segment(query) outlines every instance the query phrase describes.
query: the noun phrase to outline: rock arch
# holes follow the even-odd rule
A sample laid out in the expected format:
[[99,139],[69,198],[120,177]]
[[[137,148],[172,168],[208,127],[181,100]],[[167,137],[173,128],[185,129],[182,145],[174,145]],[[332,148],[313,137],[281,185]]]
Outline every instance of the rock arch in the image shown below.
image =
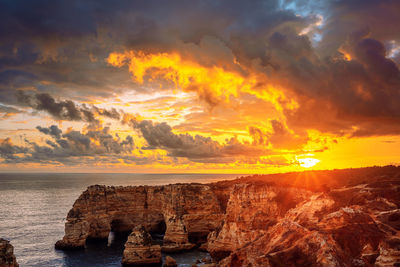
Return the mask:
[[106,239],[111,231],[118,232],[129,232],[137,225],[143,225],[149,233],[165,233],[163,243],[163,250],[176,252],[193,248],[198,242],[204,242],[208,233],[216,229],[223,219],[223,213],[217,198],[212,190],[208,185],[196,184],[176,184],[163,186],[136,186],[120,187],[95,185],[87,188],[76,201],[68,214],[65,226],[65,234],[62,240],[58,241],[55,246],[58,249],[74,249],[84,247],[86,239]]

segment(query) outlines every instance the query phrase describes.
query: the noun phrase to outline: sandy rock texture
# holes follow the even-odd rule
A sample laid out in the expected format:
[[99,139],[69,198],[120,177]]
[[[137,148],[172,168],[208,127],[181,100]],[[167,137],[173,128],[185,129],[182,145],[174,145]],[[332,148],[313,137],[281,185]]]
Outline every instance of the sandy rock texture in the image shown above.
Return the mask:
[[146,230],[143,226],[136,226],[128,237],[123,254],[122,262],[123,266],[143,266],[141,267],[150,266],[161,266],[162,262],[161,249],[160,245],[154,243],[150,234]]

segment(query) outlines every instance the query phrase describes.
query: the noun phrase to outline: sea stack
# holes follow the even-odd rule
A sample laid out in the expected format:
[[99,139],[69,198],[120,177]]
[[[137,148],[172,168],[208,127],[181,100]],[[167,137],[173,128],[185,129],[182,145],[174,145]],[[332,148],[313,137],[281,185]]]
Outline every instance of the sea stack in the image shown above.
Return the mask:
[[13,247],[8,240],[7,240],[0,238],[0,266],[3,267],[18,267],[19,265],[16,260],[16,258],[14,254],[14,249]]
[[129,236],[124,249],[122,262],[123,266],[135,266],[139,267],[152,266],[161,266],[162,262],[161,249],[160,245],[154,243],[151,236],[142,225],[135,227],[132,232]]

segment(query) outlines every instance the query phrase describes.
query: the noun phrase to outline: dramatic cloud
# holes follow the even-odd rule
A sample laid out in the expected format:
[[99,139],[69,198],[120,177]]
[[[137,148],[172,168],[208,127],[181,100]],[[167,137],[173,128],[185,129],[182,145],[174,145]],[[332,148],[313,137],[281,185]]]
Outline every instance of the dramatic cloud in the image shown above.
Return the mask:
[[106,158],[106,162],[118,161],[118,159],[129,159],[134,161],[135,157],[131,154],[135,147],[132,136],[128,136],[123,140],[117,135],[114,136],[109,133],[110,129],[107,127],[97,130],[90,130],[85,133],[79,131],[69,130],[63,133],[55,124],[47,128],[36,126],[39,131],[51,137],[45,141],[45,145],[41,145],[37,143],[26,140],[27,146],[22,147],[14,145],[9,138],[1,141],[0,150],[0,154],[6,163],[14,163],[31,162],[48,163],[75,164],[80,160],[85,161],[92,158]]
[[[101,162],[113,161],[132,155],[138,162],[145,158],[177,164],[236,164],[242,166],[253,164],[278,165],[297,164],[293,157],[326,151],[346,140],[400,136],[400,2],[395,0],[334,0],[312,1],[307,0],[203,1],[113,1],[97,0],[79,1],[18,0],[0,2],[0,115],[2,129],[18,130],[23,123],[32,131],[43,117],[48,125],[66,122],[71,129],[64,132],[57,126],[36,128],[47,138],[27,132],[20,136],[2,135],[2,157],[5,161],[60,162],[79,158],[102,157]],[[133,136],[120,141],[119,134]],[[21,139],[31,140],[24,145]]]

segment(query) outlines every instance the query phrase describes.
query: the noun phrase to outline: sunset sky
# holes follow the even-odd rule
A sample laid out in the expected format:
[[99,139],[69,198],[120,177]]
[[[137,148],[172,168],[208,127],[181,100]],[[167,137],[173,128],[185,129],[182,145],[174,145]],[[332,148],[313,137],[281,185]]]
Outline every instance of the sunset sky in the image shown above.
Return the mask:
[[93,0],[43,1],[3,0],[0,6],[0,171],[77,172],[160,172],[267,173],[304,170],[308,168],[326,169],[399,164],[400,154],[400,1],[371,0],[225,1],[214,0],[184,1],[113,1]]

